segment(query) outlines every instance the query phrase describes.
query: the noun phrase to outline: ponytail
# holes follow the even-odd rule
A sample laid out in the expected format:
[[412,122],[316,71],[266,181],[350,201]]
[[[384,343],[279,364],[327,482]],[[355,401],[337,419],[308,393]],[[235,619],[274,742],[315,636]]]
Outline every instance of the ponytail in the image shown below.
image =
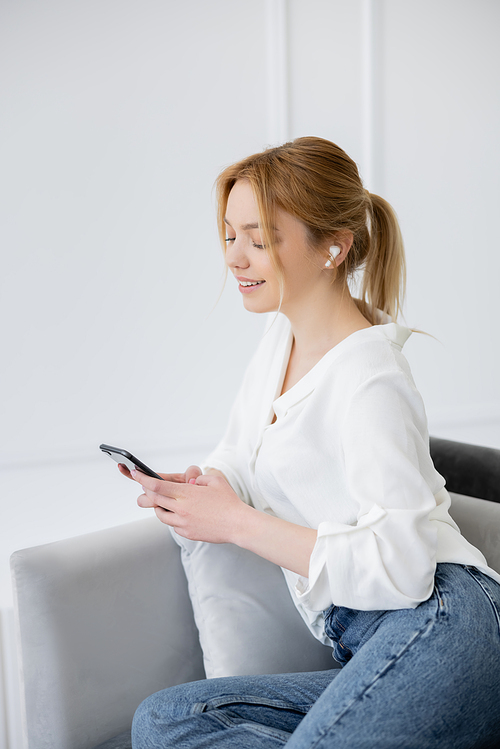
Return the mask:
[[383,198],[374,194],[370,194],[371,210],[371,226],[369,246],[365,261],[361,295],[363,302],[386,313],[396,320],[403,307],[406,282],[406,265],[403,241],[397,217],[391,205]]

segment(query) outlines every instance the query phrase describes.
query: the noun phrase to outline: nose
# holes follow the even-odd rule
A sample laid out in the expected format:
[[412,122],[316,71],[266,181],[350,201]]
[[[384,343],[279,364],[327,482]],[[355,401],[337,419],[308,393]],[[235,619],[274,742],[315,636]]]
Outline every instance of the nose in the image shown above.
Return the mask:
[[244,251],[243,243],[238,237],[235,240],[226,244],[226,252],[225,257],[227,266],[232,269],[241,269],[249,267],[249,262]]

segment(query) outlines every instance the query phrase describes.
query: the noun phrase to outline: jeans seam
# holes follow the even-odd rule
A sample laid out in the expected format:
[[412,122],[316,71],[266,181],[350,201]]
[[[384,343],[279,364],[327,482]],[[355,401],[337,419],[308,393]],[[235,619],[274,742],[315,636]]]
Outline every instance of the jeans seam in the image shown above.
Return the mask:
[[344,633],[346,630],[345,626],[340,622],[338,618],[338,614],[336,612],[335,619],[335,623]]
[[499,633],[500,635],[500,612],[489,590],[483,583],[479,576],[475,576],[474,572],[477,572],[476,568],[468,566],[465,566],[466,571],[479,586],[487,598],[492,609],[495,617]]
[[435,579],[433,592],[436,597],[438,606],[436,616],[438,619],[445,618],[448,616],[448,612],[445,606],[446,596],[440,589],[437,580]]
[[233,727],[239,725],[244,726],[248,730],[258,734],[272,737],[280,741],[285,745],[291,737],[292,733],[273,728],[250,721],[241,720],[237,721],[232,719],[224,713],[216,711],[210,711],[209,716],[227,728]]
[[335,625],[341,633],[336,643],[337,646],[341,648],[343,652],[343,655],[348,661],[347,656],[348,655],[352,656],[352,650],[348,646],[343,643],[342,638],[346,631],[346,628],[339,619],[338,615],[339,611],[336,611],[335,616]]
[[352,653],[351,649],[344,645],[341,639],[338,642],[338,646],[342,649],[344,657],[346,657],[347,654],[350,654],[352,658]]
[[206,712],[224,707],[228,707],[232,705],[255,705],[273,708],[280,710],[286,710],[306,714],[311,708],[313,704],[292,704],[288,701],[267,699],[263,697],[259,697],[253,698],[248,695],[236,694],[228,694],[223,697],[214,698],[214,699],[193,705],[193,711],[198,712]]
[[248,730],[261,735],[270,736],[280,741],[285,745],[291,737],[292,733],[260,724],[254,721],[244,719],[240,718],[236,719],[221,710],[220,708],[243,704],[247,705],[252,704],[283,710],[287,710],[304,716],[311,709],[312,705],[291,705],[285,701],[267,700],[263,698],[250,699],[241,695],[233,695],[201,703],[196,703],[192,708],[192,713],[204,713],[226,727],[231,727],[239,725],[244,725]]
[[396,656],[394,656],[364,689],[360,694],[356,695],[344,709],[335,718],[311,746],[310,749],[314,749],[325,737],[331,729],[352,707],[357,701],[361,700],[376,683],[399,661],[418,639],[424,636],[432,627],[440,617],[439,602],[438,603],[438,610],[433,618],[427,621],[413,636],[405,645]]

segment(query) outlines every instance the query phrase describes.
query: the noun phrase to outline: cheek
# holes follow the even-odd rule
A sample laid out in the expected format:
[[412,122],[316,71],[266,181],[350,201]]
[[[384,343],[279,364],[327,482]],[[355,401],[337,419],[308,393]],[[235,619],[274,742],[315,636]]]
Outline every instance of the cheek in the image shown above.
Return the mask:
[[265,278],[268,283],[272,284],[273,282],[277,282],[277,274],[275,269],[269,257],[265,256],[266,257],[261,257],[256,265],[256,267],[258,274]]
[[285,283],[295,285],[301,281],[303,281],[307,275],[307,270],[303,263],[297,262],[290,262],[285,266],[284,273],[284,277]]

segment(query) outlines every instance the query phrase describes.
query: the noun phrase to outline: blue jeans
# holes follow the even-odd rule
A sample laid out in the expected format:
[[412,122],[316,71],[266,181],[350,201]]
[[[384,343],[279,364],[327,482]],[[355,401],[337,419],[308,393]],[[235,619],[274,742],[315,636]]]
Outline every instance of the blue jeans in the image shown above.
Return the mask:
[[335,655],[343,668],[320,672],[205,680],[172,687],[149,697],[137,710],[132,727],[133,749],[206,749],[277,749],[286,745],[287,749],[467,749],[500,748],[500,585],[473,568],[452,564],[439,564],[433,596],[415,609],[366,612],[332,606],[325,614],[325,631],[335,643]]
[[500,747],[500,585],[473,568],[441,563],[436,571],[435,590],[430,599],[415,609],[364,612],[332,606],[325,614],[325,631],[335,643],[335,656],[344,666],[340,669],[314,673],[216,679],[176,686],[149,697],[136,711],[132,731],[133,749],[192,749],[210,746],[219,749],[276,749],[286,744],[287,749],[355,749],[367,748],[464,749]]

